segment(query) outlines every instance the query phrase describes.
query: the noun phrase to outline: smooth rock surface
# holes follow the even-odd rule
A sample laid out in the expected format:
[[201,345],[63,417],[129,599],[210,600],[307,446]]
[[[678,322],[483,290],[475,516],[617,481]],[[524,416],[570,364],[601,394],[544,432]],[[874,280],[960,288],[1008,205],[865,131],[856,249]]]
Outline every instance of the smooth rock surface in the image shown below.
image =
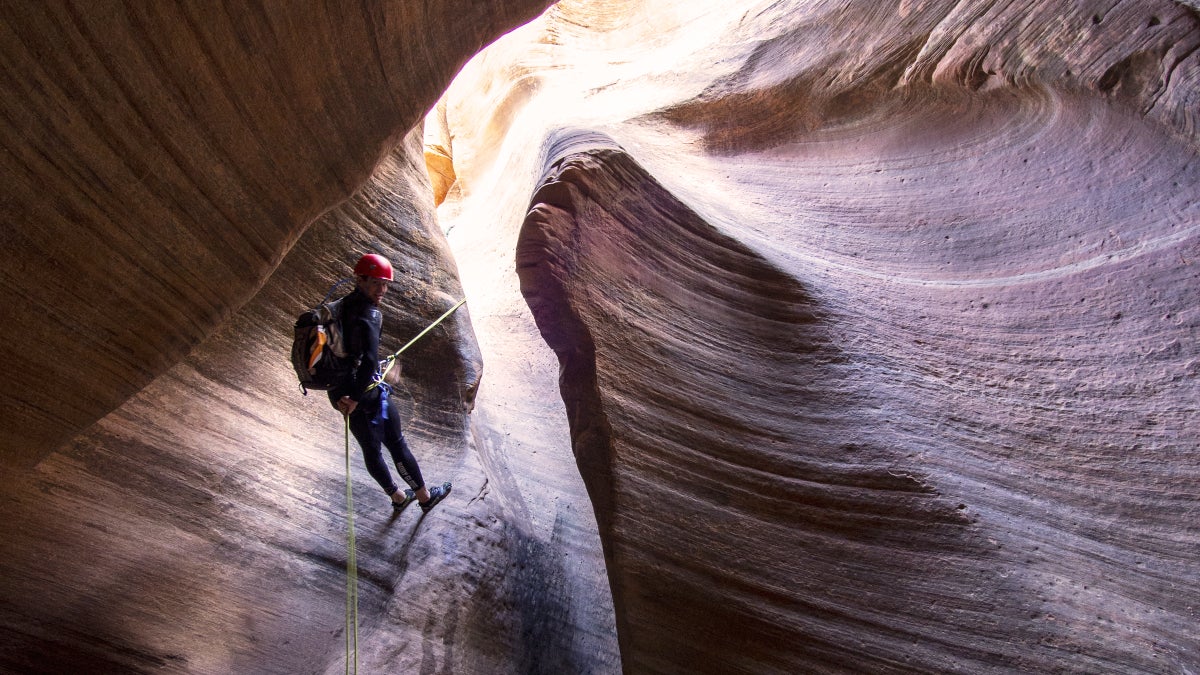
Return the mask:
[[0,338],[18,355],[1,402],[0,669],[9,672],[342,672],[346,525],[342,423],[320,394],[300,398],[285,361],[291,322],[368,247],[391,255],[403,271],[386,304],[385,347],[394,349],[465,293],[469,306],[405,358],[399,396],[410,440],[430,481],[455,480],[454,496],[423,519],[415,508],[394,519],[351,447],[362,594],[359,659],[365,670],[468,673],[1189,672],[1200,670],[1200,421],[1198,142],[1200,23],[1194,1],[1044,3],[834,0],[732,3],[568,0],[478,55],[434,102],[473,51],[542,9],[546,2],[189,7],[29,2],[0,9],[2,288],[9,302]]
[[21,358],[8,372],[8,385],[0,395],[0,460],[25,469],[173,366],[255,294],[310,222],[359,188],[390,149],[421,119],[459,68],[479,47],[546,7],[545,0],[514,0],[482,6],[469,1],[349,3],[275,1],[261,4],[202,5],[45,2],[7,4],[0,12],[0,174],[3,178],[0,290],[7,300],[0,341]]
[[[463,295],[455,266],[436,221],[418,121],[472,51],[541,9],[545,3],[308,5],[289,2],[263,6],[188,7],[45,3],[6,6],[3,11],[3,235],[4,341],[15,354],[2,412],[4,477],[0,513],[0,672],[343,673],[347,549],[343,426],[321,392],[302,398],[288,363],[292,322],[368,249],[390,256],[400,273],[385,303],[384,349],[395,350]],[[616,672],[619,668],[611,604],[593,517],[566,442],[557,445],[567,472],[543,493],[565,505],[546,530],[535,529],[493,455],[505,436],[470,416],[484,369],[468,305],[405,354],[397,395],[409,440],[429,481],[454,480],[453,495],[425,518],[414,505],[396,519],[351,444],[360,597],[359,664],[365,672]]]
[[[431,139],[452,138],[457,198],[440,207],[459,261],[503,260],[514,246],[521,289],[541,333],[556,353],[576,457],[596,510],[607,561],[624,664],[629,672],[1188,672],[1200,667],[1200,532],[1196,521],[1200,463],[1197,282],[1200,278],[1196,113],[1200,20],[1186,3],[901,3],[896,7],[864,2],[764,2],[726,9],[717,4],[562,3],[469,63],[444,100]],[[521,216],[513,194],[533,193]]]
[[[223,328],[147,388],[30,471],[7,480],[3,505],[3,645],[0,669],[6,672],[343,672],[345,651],[346,518],[344,429],[322,391],[303,397],[286,363],[291,321],[353,263],[357,250],[383,251],[403,272],[385,300],[384,349],[395,350],[462,296],[454,265],[436,223],[417,130],[377,171],[371,184],[309,228],[260,293]],[[414,506],[394,518],[386,498],[366,473],[354,440],[350,440],[360,597],[359,664],[367,673],[392,669],[449,672],[615,672],[615,638],[596,529],[579,484],[580,518],[558,517],[547,534],[535,530],[491,452],[499,432],[473,429],[470,415],[483,369],[467,306],[405,353],[396,393],[409,442],[430,484],[452,478],[455,492],[427,516]]]

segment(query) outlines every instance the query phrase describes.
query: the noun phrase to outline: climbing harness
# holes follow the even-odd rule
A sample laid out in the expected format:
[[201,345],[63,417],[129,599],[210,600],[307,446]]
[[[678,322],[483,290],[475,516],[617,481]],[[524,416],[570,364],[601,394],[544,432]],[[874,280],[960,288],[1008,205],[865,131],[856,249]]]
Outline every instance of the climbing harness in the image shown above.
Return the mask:
[[410,340],[398,350],[394,353],[386,357],[383,362],[386,363],[377,379],[368,386],[367,391],[369,391],[380,385],[393,366],[398,356],[423,337],[467,302],[464,297],[427,327]]
[[357,674],[358,654],[358,604],[356,550],[349,439],[350,435],[349,416],[344,416],[345,424],[345,457],[346,479],[346,496],[348,531],[347,544],[347,588],[346,611],[346,675],[351,673],[351,662],[353,662],[353,673]]

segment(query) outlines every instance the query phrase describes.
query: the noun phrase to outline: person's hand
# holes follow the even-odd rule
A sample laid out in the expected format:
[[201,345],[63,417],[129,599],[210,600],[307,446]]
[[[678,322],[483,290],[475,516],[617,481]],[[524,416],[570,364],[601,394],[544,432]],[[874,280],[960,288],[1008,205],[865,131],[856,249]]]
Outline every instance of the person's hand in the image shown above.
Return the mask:
[[337,403],[338,409],[343,412],[344,415],[349,416],[354,411],[357,406],[357,402],[347,396],[342,396]]

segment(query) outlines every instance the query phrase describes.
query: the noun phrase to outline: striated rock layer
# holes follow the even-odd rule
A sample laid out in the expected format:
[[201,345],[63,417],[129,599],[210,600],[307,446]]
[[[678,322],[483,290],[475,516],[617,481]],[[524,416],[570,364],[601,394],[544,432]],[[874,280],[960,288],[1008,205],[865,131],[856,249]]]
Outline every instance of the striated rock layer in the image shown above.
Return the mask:
[[[271,328],[288,325],[303,308],[320,299],[362,246],[384,252],[417,274],[394,295],[409,294],[443,303],[459,290],[438,240],[416,236],[433,224],[416,209],[420,187],[410,147],[380,166],[377,182],[310,228],[261,292],[223,328],[155,382],[28,472],[6,481],[4,670],[26,672],[175,670],[181,672],[320,672],[325,665],[340,666],[343,641],[346,538],[343,429],[322,391],[304,398],[278,356],[289,348],[288,333]],[[423,344],[397,393],[408,424],[412,444],[432,478],[463,462],[465,415],[481,365],[465,315]],[[368,645],[402,574],[397,565],[421,566],[404,554],[414,536],[412,520],[388,520],[377,487],[356,470],[364,645]],[[385,330],[392,334],[415,333],[421,314],[436,316],[442,308],[418,305],[406,316],[394,296],[387,301]],[[407,236],[380,234],[401,221],[407,223]],[[421,366],[423,360],[443,364],[444,371]]]
[[0,340],[22,358],[8,372],[8,385],[0,396],[5,422],[0,428],[0,459],[26,468],[178,362],[256,292],[312,219],[355,192],[389,150],[415,124],[474,50],[547,6],[545,0],[515,0],[481,7],[471,2],[296,3],[288,1],[222,6],[48,2],[7,4],[0,12],[0,148],[0,172],[5,186],[0,215],[4,225],[0,288],[8,302]]
[[[382,251],[404,272],[385,301],[384,349],[395,349],[462,296],[454,265],[435,222],[417,133],[378,169],[372,183],[310,227],[257,296],[182,362],[32,470],[6,480],[3,541],[0,672],[342,672],[345,647],[346,526],[344,429],[322,391],[303,398],[285,362],[293,316],[323,295],[363,249]],[[613,672],[616,646],[595,524],[563,513],[548,534],[532,528],[505,470],[490,457],[494,433],[471,420],[482,365],[467,306],[405,354],[396,393],[408,440],[429,482],[454,479],[455,493],[424,518],[415,506],[395,518],[351,443],[359,583],[359,665],[367,671],[437,669],[449,672]]]
[[[418,121],[474,49],[543,8],[545,2],[309,4],[289,2],[219,7],[51,3],[8,5],[0,22],[3,248],[0,281],[7,298],[2,339],[14,354],[0,417],[0,452],[5,468],[0,509],[0,672],[343,673],[345,652],[346,528],[344,428],[322,393],[302,397],[287,362],[292,322],[370,249],[389,256],[400,273],[385,304],[384,350],[396,349],[464,294],[435,214]],[[565,440],[556,447],[564,460],[527,473],[548,480],[538,496],[563,508],[533,511],[516,490],[503,454],[505,432],[470,412],[479,394],[484,362],[471,324],[474,301],[406,353],[396,395],[411,445],[429,481],[455,480],[453,496],[424,518],[415,506],[396,518],[351,445],[360,599],[358,661],[364,672],[616,672],[620,664],[596,526]],[[556,422],[566,438],[560,402]]]
[[573,448],[600,524],[625,669],[631,672],[1189,672],[1200,667],[1200,532],[1196,518],[1200,465],[1200,313],[1195,302],[1200,256],[1196,120],[1200,62],[1200,17],[1190,3],[912,3],[885,6],[867,2],[767,2],[727,9],[715,4],[561,2],[539,21],[501,40],[468,65],[439,107],[430,140],[453,156],[455,183],[441,211],[460,262],[502,261],[511,249],[530,313],[512,317],[523,334],[532,320],[555,353]]
[[[1200,670],[1197,488],[1200,484],[1197,133],[1200,21],[1193,0],[1129,2],[765,1],[746,4],[567,0],[478,56],[445,88],[470,54],[547,3],[274,3],[217,7],[52,2],[5,5],[0,28],[3,341],[14,354],[0,431],[5,476],[0,520],[0,670],[19,672],[341,672],[346,515],[342,424],[320,396],[300,397],[285,363],[290,323],[367,247],[393,256],[404,273],[385,307],[392,350],[464,293],[470,305],[406,357],[398,395],[413,446],[430,480],[454,479],[454,497],[425,518],[412,509],[395,520],[352,449],[361,578],[360,662],[368,672],[1189,672]],[[442,90],[422,153],[414,127]]]

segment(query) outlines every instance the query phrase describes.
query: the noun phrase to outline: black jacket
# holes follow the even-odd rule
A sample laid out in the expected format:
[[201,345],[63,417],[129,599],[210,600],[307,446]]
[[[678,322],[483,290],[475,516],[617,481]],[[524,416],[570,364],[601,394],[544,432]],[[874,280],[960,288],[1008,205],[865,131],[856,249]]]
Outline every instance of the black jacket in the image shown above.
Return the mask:
[[380,398],[378,387],[368,392],[367,389],[377,377],[379,366],[379,347],[382,324],[382,314],[366,295],[357,288],[345,298],[342,304],[342,323],[343,343],[353,367],[342,382],[329,390],[329,399],[335,404],[343,396],[347,396],[362,406],[369,406]]

